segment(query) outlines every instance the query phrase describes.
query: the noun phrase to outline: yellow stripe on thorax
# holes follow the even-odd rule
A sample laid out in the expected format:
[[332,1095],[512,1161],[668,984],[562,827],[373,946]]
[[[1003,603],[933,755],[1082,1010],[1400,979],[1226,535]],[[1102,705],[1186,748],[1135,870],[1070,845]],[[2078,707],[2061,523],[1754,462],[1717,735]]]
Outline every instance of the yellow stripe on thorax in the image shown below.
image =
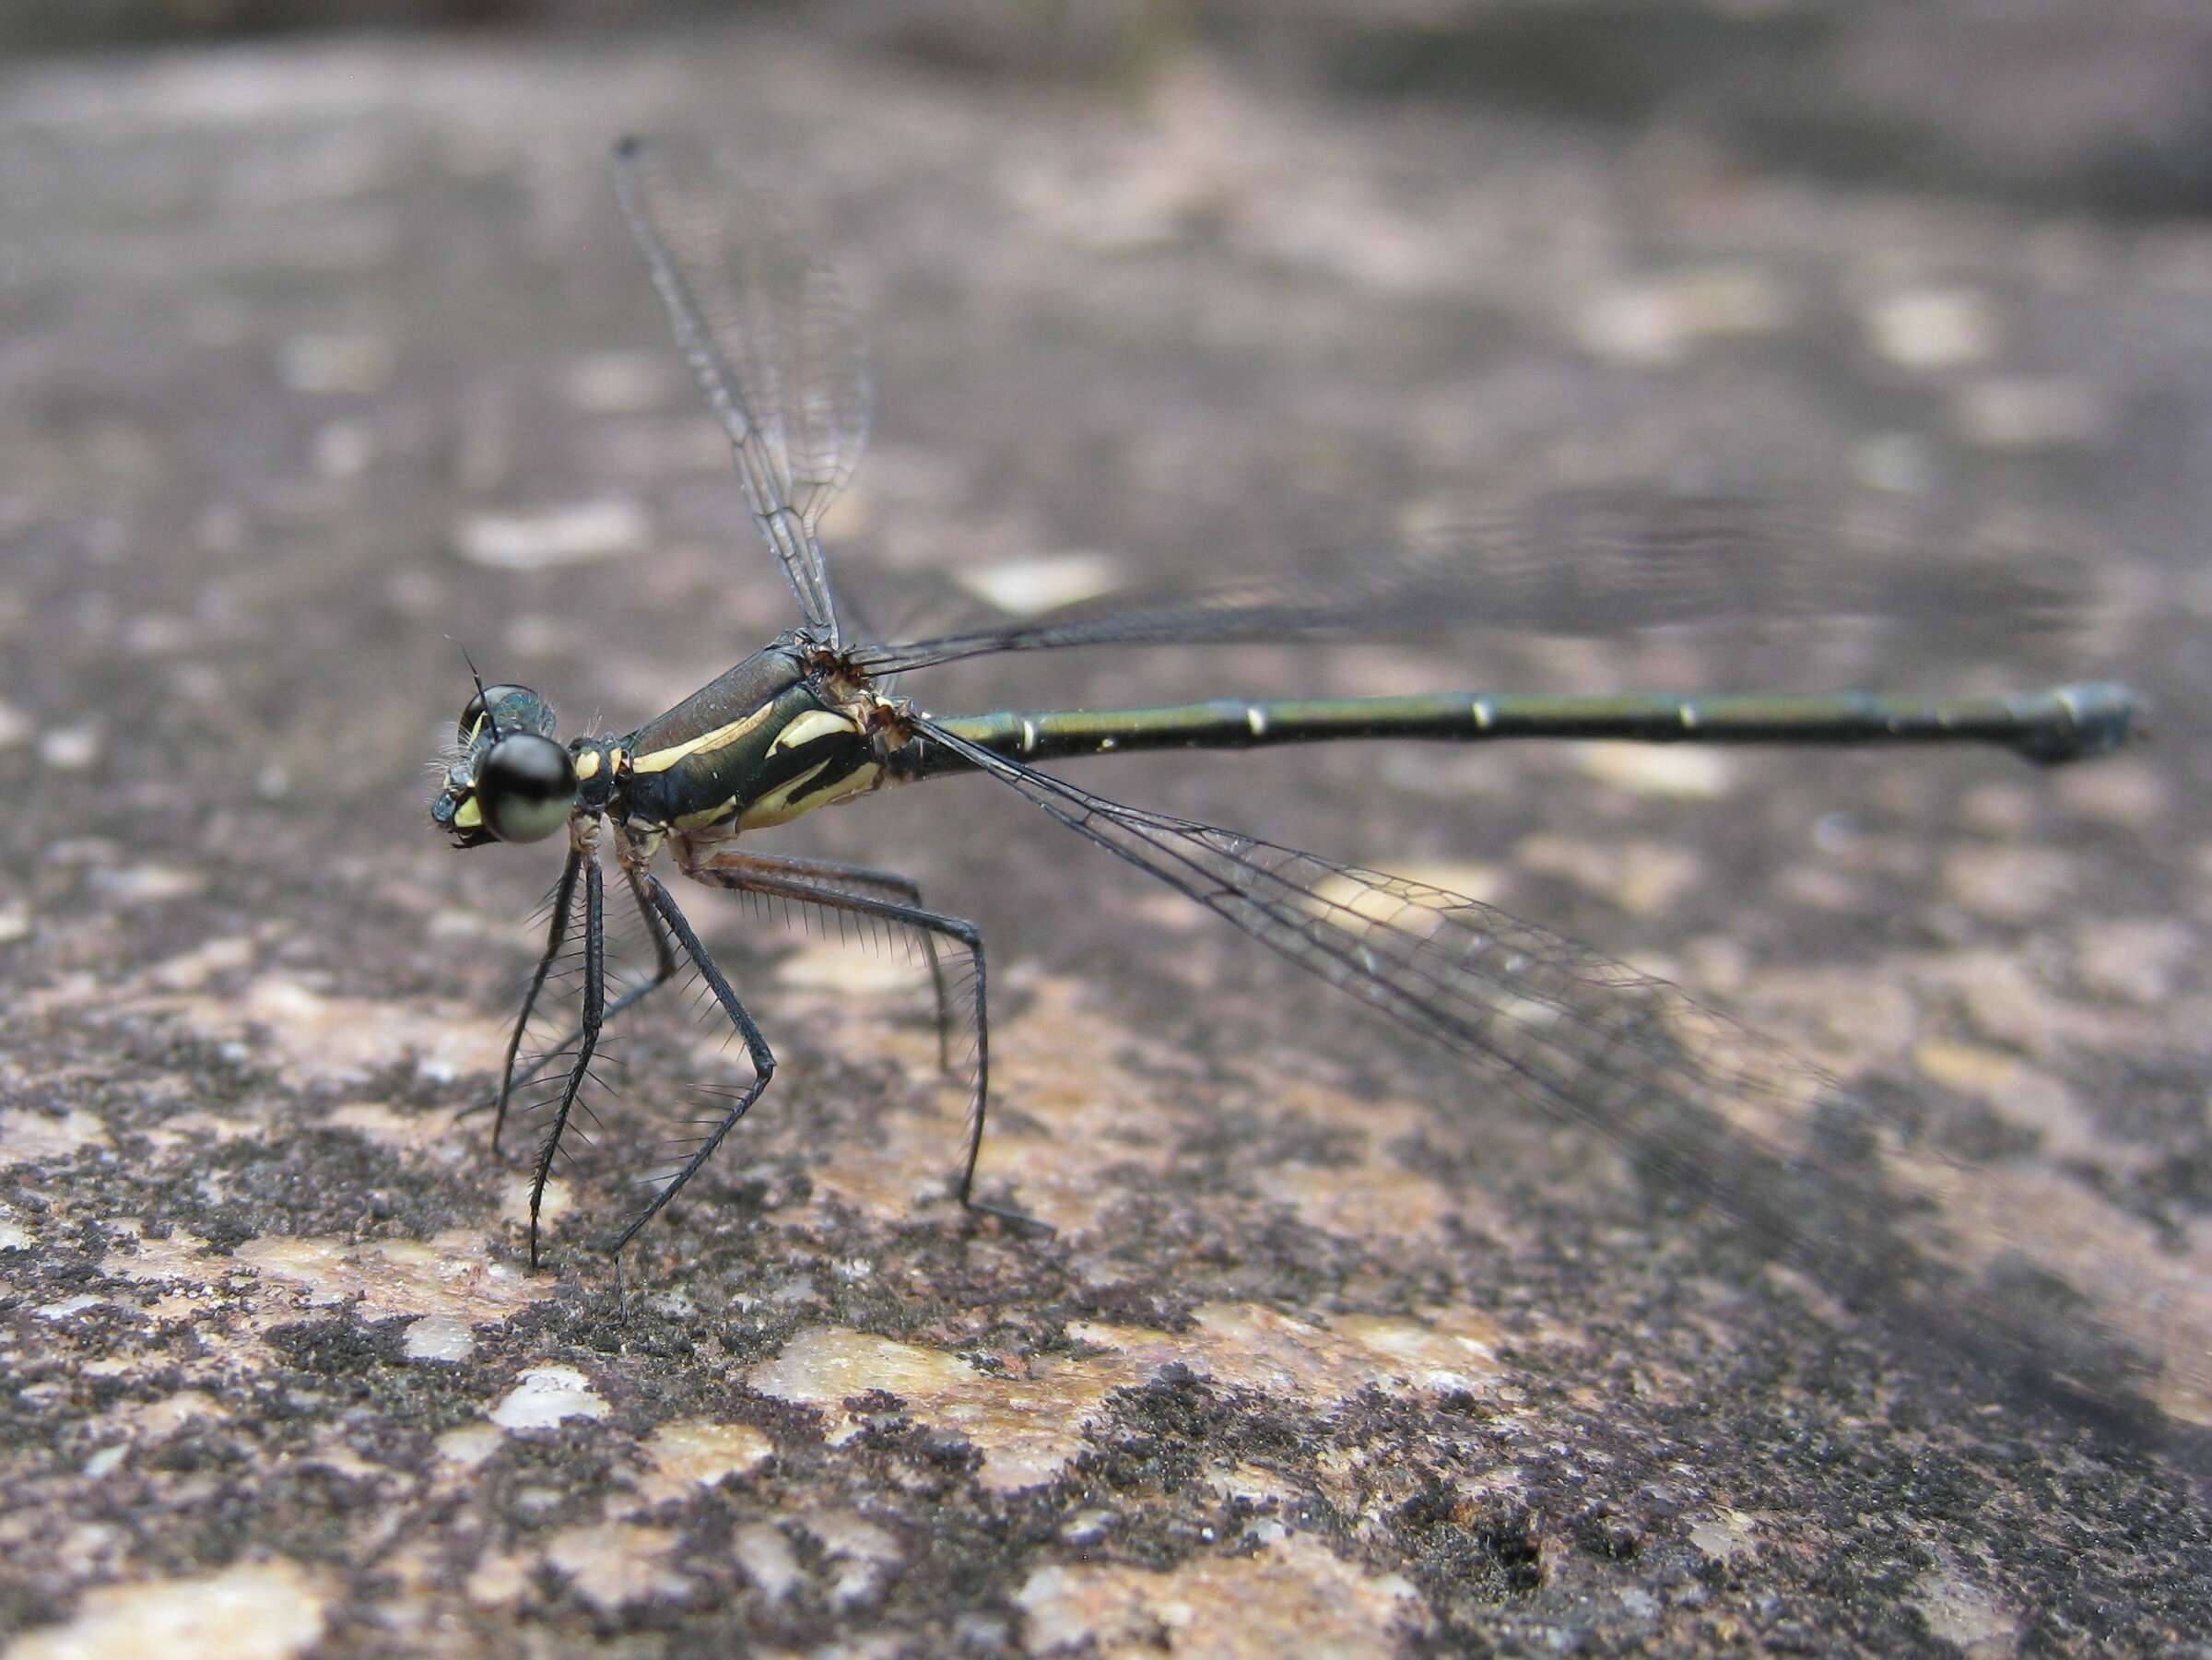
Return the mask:
[[799,804],[794,800],[829,763],[825,760],[773,791],[748,804],[736,820],[739,830],[755,830],[784,823],[823,806],[874,788],[879,768],[873,762],[865,763],[821,793]]
[[771,742],[769,752],[772,755],[781,750],[795,748],[809,741],[836,734],[853,735],[858,732],[857,724],[847,715],[831,710],[817,709],[805,712],[785,724]]
[[740,719],[699,736],[680,745],[633,758],[629,771],[640,773],[653,773],[665,771],[695,753],[709,753],[741,738],[757,727],[775,712],[775,704],[772,700]]
[[679,830],[691,831],[708,828],[730,815],[735,805],[734,797],[727,797],[712,806],[691,813],[679,816],[673,820],[674,827]]

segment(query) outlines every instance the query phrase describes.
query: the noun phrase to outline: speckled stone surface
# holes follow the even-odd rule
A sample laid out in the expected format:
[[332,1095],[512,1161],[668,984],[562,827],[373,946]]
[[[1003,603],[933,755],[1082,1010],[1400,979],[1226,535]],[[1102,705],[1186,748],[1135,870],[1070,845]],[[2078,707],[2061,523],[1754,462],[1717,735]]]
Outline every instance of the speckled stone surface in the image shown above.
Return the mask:
[[[2212,231],[2187,218],[2105,218],[2027,194],[1927,194],[1723,144],[1665,109],[1590,123],[1464,101],[1325,92],[1268,59],[1180,38],[1054,75],[892,33],[810,37],[768,29],[604,40],[301,43],[12,67],[0,89],[0,1654],[65,1655],[1349,1654],[1510,1652],[2171,1652],[2207,1631],[2207,1008]],[[1002,605],[1299,563],[1539,491],[1639,480],[1802,503],[1846,558],[2072,559],[2100,603],[2065,639],[1994,640],[1967,609],[1836,642],[1716,639],[1091,655],[955,668],[909,689],[946,710],[1259,692],[1865,678],[1937,690],[2124,675],[2158,707],[2156,741],[2096,766],[2041,775],[2006,757],[1343,750],[1086,767],[1097,788],[1468,891],[1717,997],[1865,1091],[1937,1103],[2028,1172],[1945,1217],[2023,1244],[2159,1360],[2128,1409],[2029,1388],[1978,1351],[1771,1265],[1743,1230],[1362,1015],[979,781],[882,796],[776,833],[777,847],[898,865],[993,941],[997,1114],[983,1180],[1058,1230],[1048,1241],[964,1218],[945,1198],[960,1126],[911,962],[685,892],[782,1057],[770,1097],[615,1275],[594,1249],[677,1122],[743,1063],[675,1006],[618,1028],[588,1147],[554,1183],[543,1270],[522,1252],[523,1178],[457,1111],[485,1098],[555,859],[543,849],[453,854],[427,827],[428,762],[469,689],[460,654],[617,728],[652,715],[790,620],[606,193],[605,144],[636,127],[717,133],[803,197],[873,319],[881,412],[869,458],[827,528],[848,583],[893,623],[936,571]]]

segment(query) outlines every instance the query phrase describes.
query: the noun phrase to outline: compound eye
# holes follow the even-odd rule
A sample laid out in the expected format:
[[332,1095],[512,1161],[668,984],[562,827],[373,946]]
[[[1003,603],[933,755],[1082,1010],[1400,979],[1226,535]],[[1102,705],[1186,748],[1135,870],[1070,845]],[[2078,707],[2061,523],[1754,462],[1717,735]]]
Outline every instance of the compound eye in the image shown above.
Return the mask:
[[536,706],[540,701],[535,693],[528,689],[512,684],[499,684],[484,688],[467,701],[457,723],[457,738],[465,745],[474,741],[485,718],[488,708],[501,714],[500,724],[505,725],[511,718],[513,706],[524,703]]
[[487,751],[477,771],[475,791],[485,829],[500,842],[525,842],[540,840],[559,830],[567,819],[575,801],[576,779],[573,762],[567,751],[554,740],[530,732],[504,736]]

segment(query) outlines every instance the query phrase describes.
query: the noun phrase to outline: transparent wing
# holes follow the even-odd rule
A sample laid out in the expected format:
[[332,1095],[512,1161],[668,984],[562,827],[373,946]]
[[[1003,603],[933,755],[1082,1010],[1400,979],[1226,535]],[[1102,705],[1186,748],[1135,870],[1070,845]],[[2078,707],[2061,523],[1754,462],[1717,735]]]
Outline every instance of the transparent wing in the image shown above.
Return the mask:
[[1677,497],[1634,489],[1588,489],[1543,496],[1508,511],[1432,530],[1390,547],[1343,553],[1313,577],[1228,584],[1148,599],[1114,595],[1014,623],[998,623],[905,644],[862,648],[863,665],[886,674],[997,653],[1118,643],[1201,643],[1354,635],[1367,639],[1471,628],[1600,638],[1653,627],[1875,621],[1937,629],[1951,657],[1976,637],[2011,642],[2083,622],[2090,588],[2085,571],[2053,556],[1905,560],[1853,547],[1833,524],[1762,501],[1729,497]]
[[2099,1240],[2088,1204],[2054,1216],[2048,1166],[1954,1158],[1913,1113],[1888,1119],[1787,1050],[1659,980],[1482,903],[1414,880],[1356,868],[1253,838],[1114,803],[973,746],[924,719],[916,723],[925,742],[947,744],[1086,838],[1180,890],[1283,956],[1476,1064],[1480,1078],[1550,1115],[1594,1129],[1621,1145],[1644,1174],[1717,1205],[1766,1250],[1850,1300],[1875,1299],[1908,1332],[1973,1349],[2066,1395],[2138,1407],[2147,1392],[2185,1419],[2212,1406],[2212,1361],[2203,1346],[2212,1310],[2199,1263],[2151,1261],[2123,1222]]
[[682,351],[732,443],[750,509],[789,580],[808,624],[837,640],[837,607],[817,534],[822,512],[848,481],[865,443],[872,388],[853,308],[832,271],[808,257],[779,206],[705,152],[632,137],[618,142],[612,156],[616,197],[647,261]]

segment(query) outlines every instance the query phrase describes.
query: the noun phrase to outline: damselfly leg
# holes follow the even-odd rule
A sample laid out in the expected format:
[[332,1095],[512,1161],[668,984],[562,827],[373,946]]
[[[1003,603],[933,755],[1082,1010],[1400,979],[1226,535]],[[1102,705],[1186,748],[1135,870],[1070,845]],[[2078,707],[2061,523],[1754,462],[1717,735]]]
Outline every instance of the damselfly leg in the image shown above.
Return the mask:
[[[747,868],[763,877],[781,876],[808,886],[809,894],[805,902],[819,902],[812,896],[825,891],[846,895],[856,889],[888,896],[921,913],[926,912],[918,883],[901,874],[842,862],[781,855],[748,854],[742,860]],[[923,950],[932,981],[940,1068],[952,1070],[951,1039],[953,1019],[950,987],[945,974],[935,931],[917,925],[913,930]],[[703,881],[711,879],[688,865],[685,873]],[[700,868],[712,868],[724,863],[719,857]],[[980,945],[976,956],[980,971]]]
[[[532,1185],[532,1261],[536,1259],[536,1220],[542,1196],[605,1025],[668,982],[680,965],[677,937],[760,1065],[766,1047],[696,936],[675,936],[645,883],[653,879],[626,864],[622,874],[652,938],[656,962],[651,976],[611,1003],[605,1002],[605,941],[598,895],[601,874],[594,855],[572,851],[549,902],[551,917],[546,947],[535,966],[506,1054],[493,1131],[495,1152],[514,1091],[525,1088],[565,1056],[568,1075],[536,1157]],[[952,992],[937,941],[950,938],[967,954],[972,977],[978,1063],[958,1196],[970,1207],[1025,1223],[1030,1219],[971,1199],[971,1191],[981,1140],[988,1050],[982,940],[971,924],[924,909],[918,885],[903,875],[841,862],[784,856],[725,854],[683,869],[706,885],[869,917],[906,929],[918,939],[931,974],[939,1065],[951,1071]],[[583,1019],[519,1071],[516,1060],[539,995],[571,939],[580,876],[585,886]],[[664,1185],[649,1209],[622,1232],[617,1251],[679,1189],[755,1100],[767,1080],[759,1073],[742,1099]]]
[[[681,912],[665,885],[648,871],[637,874],[650,902],[746,1044],[755,1077],[655,1194],[645,1208],[609,1242],[608,1249],[617,1254],[668,1203],[707,1160],[763,1091],[775,1070],[775,1057],[759,1028]],[[532,1246],[534,1266],[535,1262],[535,1203],[534,1195]],[[541,1168],[538,1178],[542,1185],[546,1171]]]
[[585,892],[583,978],[580,1029],[575,1050],[559,1102],[547,1127],[534,1168],[529,1201],[529,1241],[532,1267],[537,1266],[540,1209],[552,1166],[596,1047],[605,1012],[604,917],[602,877],[595,852],[580,849],[571,854],[571,863],[582,860]]
[[463,1110],[463,1117],[489,1104],[496,1110],[491,1139],[494,1157],[501,1156],[501,1136],[512,1089],[529,1080],[556,1052],[566,1047],[572,1038],[550,1050],[520,1079],[515,1075],[515,1062],[540,994],[568,938],[576,888],[585,855],[579,850],[571,850],[549,901],[550,918],[547,945],[535,968],[504,1055],[500,1088],[495,1101]]
[[[464,1110],[463,1116],[491,1104],[495,1110],[492,1142],[495,1157],[500,1154],[500,1135],[513,1091],[529,1086],[581,1037],[581,1026],[572,1029],[545,1049],[519,1073],[514,1068],[538,996],[567,940],[575,882],[582,854],[572,854],[551,901],[552,918],[547,948],[535,968],[504,1057],[500,1089],[496,1101]],[[679,965],[665,929],[644,895],[635,872],[625,869],[625,879],[654,947],[655,967],[650,977],[606,1006],[602,1019],[608,1022],[652,994],[671,978]]]
[[[954,1194],[964,1207],[1028,1228],[1041,1227],[1035,1218],[977,1199],[972,1192],[987,1113],[989,1059],[986,964],[982,934],[971,922],[930,912],[914,905],[853,892],[823,882],[819,866],[809,872],[810,862],[725,852],[683,866],[687,875],[708,886],[792,901],[881,921],[913,931],[926,942],[942,937],[966,955],[971,975],[975,1052],[966,1136]],[[941,1054],[946,1021],[940,1009]],[[871,880],[881,880],[883,873],[866,872]],[[903,877],[888,878],[911,888]]]

